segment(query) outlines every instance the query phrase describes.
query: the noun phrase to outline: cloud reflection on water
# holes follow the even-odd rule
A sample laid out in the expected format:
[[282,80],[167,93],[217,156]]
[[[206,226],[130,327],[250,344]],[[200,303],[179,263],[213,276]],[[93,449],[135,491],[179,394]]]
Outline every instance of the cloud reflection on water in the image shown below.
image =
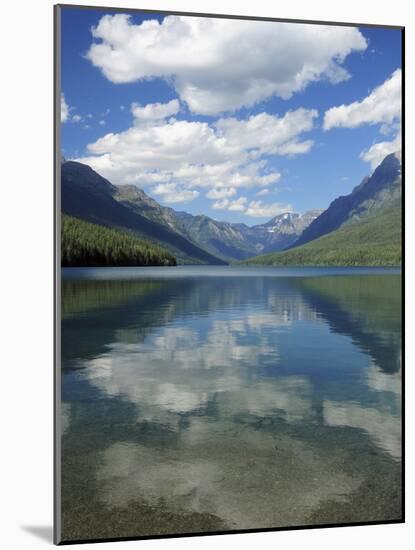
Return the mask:
[[[169,284],[151,289],[152,301],[135,300],[134,293],[118,307],[82,312],[81,321],[96,335],[84,344],[77,358],[71,351],[71,363],[80,369],[76,376],[98,392],[98,399],[121,400],[132,404],[135,417],[128,420],[140,430],[146,428],[161,436],[148,440],[117,438],[117,426],[113,427],[112,443],[99,450],[95,472],[101,502],[110,507],[125,507],[138,498],[153,507],[162,501],[168,508],[217,515],[232,528],[253,528],[304,523],[325,502],[345,503],[362,486],[370,472],[370,447],[396,461],[400,456],[400,373],[391,358],[399,357],[399,333],[393,304],[385,304],[380,316],[372,315],[363,289],[373,292],[373,281],[361,278],[345,285],[340,280],[318,287],[313,280],[309,290],[307,281],[266,279],[249,286],[249,281],[202,282],[185,285]],[[105,326],[105,340],[92,321],[96,317]],[[378,365],[379,350],[388,349],[387,359]],[[163,441],[163,430],[170,430],[175,438]],[[354,291],[355,282],[359,290],[358,299],[351,301]],[[353,441],[344,429],[353,430]],[[67,420],[66,433],[72,428]]]

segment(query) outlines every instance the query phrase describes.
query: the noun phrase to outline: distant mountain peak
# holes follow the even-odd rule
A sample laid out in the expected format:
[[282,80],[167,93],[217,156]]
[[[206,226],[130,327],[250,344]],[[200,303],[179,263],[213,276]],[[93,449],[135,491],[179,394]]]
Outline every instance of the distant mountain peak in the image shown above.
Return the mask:
[[268,227],[269,226],[281,225],[283,223],[292,222],[290,221],[299,217],[299,214],[291,212],[285,212],[280,214],[279,214],[270,219],[269,221],[261,225]]

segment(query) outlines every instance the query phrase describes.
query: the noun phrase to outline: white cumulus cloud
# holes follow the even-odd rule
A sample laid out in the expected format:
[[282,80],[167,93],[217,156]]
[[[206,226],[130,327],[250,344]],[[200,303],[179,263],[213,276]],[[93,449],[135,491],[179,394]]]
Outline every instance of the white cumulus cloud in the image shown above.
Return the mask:
[[243,212],[247,209],[245,205],[247,201],[246,197],[240,197],[240,198],[233,200],[228,207],[228,210],[231,211]]
[[68,121],[69,117],[69,107],[67,103],[66,102],[64,94],[62,92],[61,97],[61,103],[60,107],[61,115],[61,122],[65,122]]
[[361,153],[360,158],[365,161],[370,163],[372,169],[375,169],[382,161],[389,154],[397,152],[401,149],[401,136],[400,131],[392,141],[388,141],[380,142],[374,144],[369,148]]
[[251,201],[248,207],[245,212],[246,215],[253,217],[265,217],[269,218],[280,214],[293,211],[293,206],[289,204],[283,205],[285,204],[275,203],[265,204],[260,200],[256,201]]
[[353,27],[249,21],[179,16],[166,16],[163,21],[147,20],[135,25],[130,16],[124,14],[104,15],[92,32],[94,40],[87,53],[87,58],[102,71],[106,78],[115,83],[126,83],[160,77],[173,85],[179,97],[193,112],[208,115],[212,115],[252,105],[275,95],[287,100],[294,93],[305,89],[310,83],[323,79],[335,84],[350,77],[342,63],[351,52],[366,50],[367,42],[358,29]]
[[[119,133],[107,133],[93,143],[88,145],[88,155],[75,159],[88,165],[116,184],[133,183],[159,195],[167,202],[180,202],[180,198],[190,200],[198,195],[195,191],[203,187],[207,198],[218,201],[234,196],[239,188],[266,187],[279,181],[281,174],[274,169],[270,169],[268,162],[271,155],[292,155],[295,147],[307,143],[297,154],[304,154],[312,146],[310,141],[301,139],[303,133],[312,130],[317,111],[302,109],[288,112],[282,117],[261,113],[243,120],[221,118],[213,123],[198,121],[178,120],[171,117],[167,119],[180,104],[174,101],[164,104],[150,104],[132,108],[133,124],[129,129]],[[231,208],[242,211],[241,205],[236,203]],[[166,184],[172,187],[159,187]]]
[[229,199],[225,199],[227,198],[216,201],[212,204],[212,208],[215,209],[222,210],[226,210],[230,202]]
[[169,183],[167,184],[160,184],[155,187],[152,191],[155,195],[161,195],[164,201],[171,204],[178,203],[183,203],[188,202],[196,198],[200,193],[196,190],[183,189],[175,183]]
[[314,109],[309,110],[300,108],[295,111],[289,111],[282,117],[268,114],[264,112],[250,116],[247,120],[242,120],[231,117],[219,119],[214,125],[226,139],[228,144],[240,146],[247,150],[257,150],[264,154],[280,154],[287,155],[307,152],[311,149],[313,142],[309,140],[300,143],[297,138],[304,132],[312,130],[314,119],[318,116],[318,112]]
[[136,120],[141,121],[141,120],[146,121],[150,120],[153,121],[157,120],[161,120],[178,113],[180,105],[177,99],[174,99],[169,102],[164,104],[160,103],[148,104],[144,106],[138,105],[140,104],[133,103],[131,107],[131,111]]
[[324,120],[324,129],[329,130],[336,127],[350,128],[354,128],[364,124],[376,124],[381,123],[389,125],[401,119],[401,85],[402,77],[401,70],[397,69],[389,79],[375,89],[365,98],[361,101],[356,101],[348,105],[341,105],[330,109],[325,113]]
[[379,132],[383,136],[389,134],[394,135],[392,139],[375,143],[361,153],[360,158],[370,164],[374,170],[388,154],[396,152],[401,149],[402,82],[402,73],[400,69],[396,69],[392,75],[382,84],[374,89],[367,97],[360,101],[356,101],[348,105],[343,105],[331,108],[325,113],[323,126],[326,131],[336,127],[355,128],[365,124],[373,125],[380,124]]
[[214,187],[216,188],[211,189],[206,195],[207,198],[214,199],[221,199],[232,196],[236,194],[236,189],[232,188],[218,188]]
[[261,218],[269,218],[279,214],[293,211],[293,205],[276,203],[265,204],[260,200],[248,202],[247,197],[239,197],[238,199],[230,200],[226,198],[216,201],[212,206],[213,209],[223,210],[243,212],[246,216]]
[[212,204],[212,208],[216,209],[233,211],[244,212],[246,209],[247,198],[242,196],[237,199],[233,200],[226,199],[219,200]]

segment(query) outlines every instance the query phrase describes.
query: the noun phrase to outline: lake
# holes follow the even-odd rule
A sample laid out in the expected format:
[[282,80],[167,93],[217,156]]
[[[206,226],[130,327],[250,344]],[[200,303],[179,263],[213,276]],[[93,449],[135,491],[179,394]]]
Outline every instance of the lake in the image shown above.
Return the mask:
[[402,514],[401,505],[401,278],[399,269],[363,268],[262,268],[189,266],[173,268],[97,268],[67,269],[62,271],[62,383],[61,387],[62,477],[62,539],[71,540],[301,526],[339,523],[399,520]]

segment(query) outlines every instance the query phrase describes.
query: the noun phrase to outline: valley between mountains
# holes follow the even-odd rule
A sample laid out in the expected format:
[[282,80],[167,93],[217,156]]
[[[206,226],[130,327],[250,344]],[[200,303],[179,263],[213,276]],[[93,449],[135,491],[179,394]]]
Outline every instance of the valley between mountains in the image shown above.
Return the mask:
[[224,265],[235,262],[250,265],[401,265],[401,247],[402,173],[400,152],[386,156],[373,173],[356,186],[349,195],[339,197],[324,210],[309,210],[302,214],[291,212],[282,213],[265,223],[251,226],[241,223],[218,221],[204,215],[194,215],[163,206],[134,185],[115,186],[87,165],[72,161],[63,161],[61,175],[62,246],[62,266],[160,265],[195,264]]

